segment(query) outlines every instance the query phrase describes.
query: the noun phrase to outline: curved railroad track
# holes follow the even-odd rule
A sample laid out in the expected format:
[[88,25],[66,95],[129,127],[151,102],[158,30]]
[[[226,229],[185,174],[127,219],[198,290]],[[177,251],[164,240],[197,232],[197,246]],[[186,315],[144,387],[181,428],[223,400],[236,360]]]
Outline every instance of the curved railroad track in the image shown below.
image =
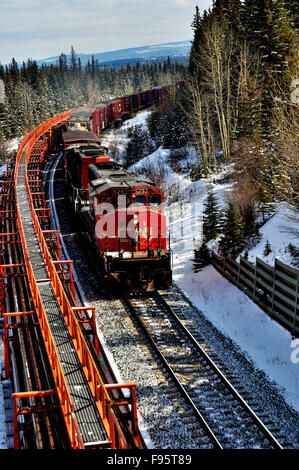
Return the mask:
[[[20,240],[19,229],[16,215],[17,211],[13,188],[11,181],[14,174],[14,167],[15,161],[11,161],[7,166],[12,168],[6,174],[2,183],[6,196],[1,199],[1,266],[4,297],[2,299],[3,318],[6,325],[4,329],[5,359],[5,368],[3,372],[2,383],[4,392],[7,433],[7,448],[13,448],[15,438],[13,417],[11,412],[13,405],[11,396],[13,391],[18,394],[25,392],[20,406],[24,413],[19,416],[18,425],[19,434],[18,439],[22,448],[39,449],[69,448],[68,440],[57,397],[52,395],[46,396],[26,396],[29,391],[50,390],[54,388],[51,369],[43,343],[42,337],[30,291],[27,274],[25,269],[24,254]],[[33,413],[40,408],[44,408],[43,412]]]
[[[71,260],[67,248],[61,233],[61,226],[56,208],[57,198],[54,191],[55,177],[58,165],[63,154],[59,152],[49,159],[45,171],[45,176],[43,182],[43,186],[48,196],[48,205],[50,209],[52,227],[60,232],[60,258],[66,260]],[[95,349],[93,341],[89,341],[89,348],[93,353],[93,357],[104,383],[109,384],[116,384],[120,381],[115,372],[115,365],[111,364],[111,360],[102,342],[98,342],[99,355]],[[126,420],[133,418],[131,409],[128,405],[114,406],[114,411],[118,418],[123,431],[132,448],[136,447],[136,443],[132,434],[130,426],[126,426]],[[83,291],[80,285],[76,271],[76,269],[72,269],[72,274],[74,282],[74,294],[77,306],[84,307],[91,307],[86,299]],[[123,391],[120,387],[119,389],[111,389],[109,392],[110,397],[113,402],[125,402],[126,398]],[[145,443],[140,435],[141,442],[139,444],[139,448],[146,448]],[[103,282],[102,288],[103,296],[107,295],[107,289]],[[59,200],[65,200],[62,196]]]

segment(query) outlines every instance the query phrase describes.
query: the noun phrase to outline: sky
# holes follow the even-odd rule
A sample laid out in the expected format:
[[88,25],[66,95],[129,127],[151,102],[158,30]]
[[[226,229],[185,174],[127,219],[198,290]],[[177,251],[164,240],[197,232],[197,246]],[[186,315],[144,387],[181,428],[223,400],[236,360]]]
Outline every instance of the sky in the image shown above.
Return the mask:
[[4,64],[9,63],[13,57],[19,62],[25,61],[29,58],[36,59],[47,58],[69,52],[72,45],[77,53],[94,53],[148,45],[187,40],[192,38],[192,30],[190,25],[194,15],[196,4],[202,11],[210,6],[212,0],[47,0],[0,0],[0,16],[1,20],[0,39],[0,62]]

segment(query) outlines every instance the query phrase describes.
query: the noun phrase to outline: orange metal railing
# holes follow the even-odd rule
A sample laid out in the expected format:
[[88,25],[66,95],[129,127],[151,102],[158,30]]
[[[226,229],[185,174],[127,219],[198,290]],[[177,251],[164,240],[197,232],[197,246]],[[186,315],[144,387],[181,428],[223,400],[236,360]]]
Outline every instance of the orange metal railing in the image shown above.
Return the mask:
[[[29,140],[34,136],[35,130],[28,134],[22,142],[17,155],[15,177],[14,175],[15,192],[18,226],[23,249],[27,274],[32,296],[44,341],[51,366],[54,380],[61,408],[72,448],[84,449],[84,445],[74,413],[74,407],[63,370],[59,360],[59,357],[42,302],[31,264],[25,239],[24,232],[19,209],[16,189],[18,172],[18,167],[21,156]],[[61,118],[66,120],[67,116]]]
[[[27,192],[30,204],[32,217],[36,233],[48,272],[51,283],[63,316],[79,359],[93,398],[100,416],[108,438],[108,444],[113,448],[127,448],[127,442],[112,406],[128,404],[130,402],[113,402],[108,393],[108,389],[117,388],[127,388],[131,390],[131,403],[133,415],[133,430],[136,447],[140,446],[141,440],[138,428],[135,394],[136,383],[122,384],[104,384],[80,327],[79,321],[75,313],[78,308],[72,308],[56,269],[56,265],[52,258],[39,222],[37,213],[39,209],[35,209],[32,195],[30,189],[28,175],[26,170],[25,180]],[[34,303],[52,368],[57,391],[71,443],[72,448],[85,448],[82,440],[74,413],[74,409],[71,397],[47,319],[46,313],[43,306],[29,257],[23,230],[19,209],[16,209],[21,241],[23,246],[26,266]],[[26,154],[26,168],[34,145],[47,133],[50,132],[50,141],[52,136],[52,127],[68,119],[70,113],[64,113],[43,123],[27,135],[23,141],[18,152],[16,164],[17,169],[22,153],[28,143],[28,148]],[[42,145],[40,153],[40,161],[42,161],[51,144],[45,140]],[[17,170],[14,179],[15,188],[17,183]]]

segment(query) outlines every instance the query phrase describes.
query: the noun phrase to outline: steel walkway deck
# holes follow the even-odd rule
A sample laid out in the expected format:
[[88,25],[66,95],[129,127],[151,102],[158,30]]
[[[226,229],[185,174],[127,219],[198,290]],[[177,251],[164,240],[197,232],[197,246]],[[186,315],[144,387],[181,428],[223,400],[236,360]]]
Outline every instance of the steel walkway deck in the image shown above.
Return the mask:
[[18,169],[17,190],[17,196],[26,242],[31,263],[37,283],[42,302],[47,316],[50,327],[59,355],[74,406],[74,413],[77,420],[80,432],[85,445],[98,444],[102,442],[107,442],[107,436],[95,406],[79,360],[75,350],[51,284],[40,247],[36,236],[31,214],[30,205],[25,185],[26,157],[27,145],[22,154]]

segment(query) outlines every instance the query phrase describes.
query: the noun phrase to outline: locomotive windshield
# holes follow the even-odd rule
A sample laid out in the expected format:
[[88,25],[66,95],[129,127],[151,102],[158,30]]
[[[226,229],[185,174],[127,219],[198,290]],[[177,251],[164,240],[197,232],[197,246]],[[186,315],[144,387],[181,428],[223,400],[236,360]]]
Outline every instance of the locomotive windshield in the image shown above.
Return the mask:
[[151,194],[149,197],[149,204],[160,205],[161,203],[161,195],[159,194]]
[[145,205],[147,201],[146,200],[146,195],[137,195],[133,197],[133,204],[140,204]]

